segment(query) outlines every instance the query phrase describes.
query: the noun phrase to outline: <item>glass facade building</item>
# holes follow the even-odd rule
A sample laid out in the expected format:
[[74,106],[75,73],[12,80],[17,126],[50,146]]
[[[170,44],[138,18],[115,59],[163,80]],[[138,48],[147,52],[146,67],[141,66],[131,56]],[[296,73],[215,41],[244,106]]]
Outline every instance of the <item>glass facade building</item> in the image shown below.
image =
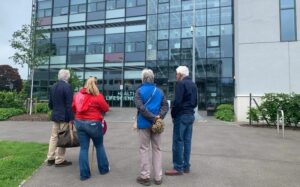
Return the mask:
[[[111,106],[120,106],[122,98],[123,106],[134,106],[133,100],[136,88],[141,84],[140,71],[146,67],[150,68],[154,71],[156,84],[163,90],[170,100],[173,100],[175,81],[175,68],[180,65],[187,65],[192,73],[193,35],[195,33],[195,59],[196,69],[195,78],[199,94],[199,109],[206,109],[221,103],[233,103],[234,93],[234,84],[233,5],[232,0],[195,0],[195,15],[193,11],[194,5],[193,0],[37,0],[33,11],[43,29],[48,30],[49,41],[41,41],[50,43],[54,53],[45,64],[36,71],[34,85],[34,93],[41,98],[47,98],[47,93],[50,87],[56,82],[58,70],[62,68],[72,68],[81,79],[85,80],[91,76],[97,77],[99,88],[103,93]],[[191,33],[191,27],[193,23],[193,16],[195,16],[195,31]]]

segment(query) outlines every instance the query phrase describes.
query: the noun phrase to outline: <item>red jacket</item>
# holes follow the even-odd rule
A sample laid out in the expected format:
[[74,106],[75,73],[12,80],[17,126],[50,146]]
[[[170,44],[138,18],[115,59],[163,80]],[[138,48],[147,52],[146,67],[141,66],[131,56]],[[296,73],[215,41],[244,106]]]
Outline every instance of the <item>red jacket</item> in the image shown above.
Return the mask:
[[75,119],[80,120],[87,120],[98,121],[103,119],[102,113],[106,113],[109,109],[109,106],[101,93],[97,96],[93,96],[93,95],[87,93],[85,88],[82,88],[79,92],[74,95],[72,106],[72,109],[75,115]]

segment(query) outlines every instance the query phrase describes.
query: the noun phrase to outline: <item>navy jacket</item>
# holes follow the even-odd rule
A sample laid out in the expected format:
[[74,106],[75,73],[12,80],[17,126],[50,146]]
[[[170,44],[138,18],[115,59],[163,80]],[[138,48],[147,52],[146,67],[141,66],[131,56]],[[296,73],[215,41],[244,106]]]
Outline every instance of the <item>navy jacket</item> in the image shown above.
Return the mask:
[[73,92],[71,86],[66,82],[61,80],[59,81],[53,85],[49,93],[49,107],[52,111],[52,113],[51,120],[57,122],[68,122],[74,120],[74,116],[72,112],[72,108]]
[[178,115],[187,114],[194,114],[194,109],[197,105],[197,88],[195,83],[193,82],[192,81],[190,77],[184,77],[181,81],[177,81],[176,84],[175,95],[175,99],[173,102],[171,113],[172,118],[176,118]]

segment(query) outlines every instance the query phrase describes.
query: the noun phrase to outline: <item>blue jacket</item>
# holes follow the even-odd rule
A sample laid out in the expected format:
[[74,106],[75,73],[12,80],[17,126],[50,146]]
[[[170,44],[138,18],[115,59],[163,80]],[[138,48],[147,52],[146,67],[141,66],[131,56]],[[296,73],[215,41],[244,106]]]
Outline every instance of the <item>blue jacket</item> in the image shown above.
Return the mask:
[[177,81],[175,91],[175,99],[174,99],[172,108],[171,113],[172,118],[176,118],[178,115],[187,114],[194,114],[194,109],[197,105],[197,88],[195,83],[193,82],[192,81],[190,77],[184,77],[181,81]]
[[59,81],[53,85],[49,93],[49,107],[52,111],[51,120],[57,122],[68,122],[74,120],[74,116],[72,112],[72,106],[73,94],[71,86],[66,82],[61,80]]
[[[168,105],[164,96],[163,92],[153,84],[151,83],[146,83],[148,82],[144,83],[137,89],[135,99],[135,103],[138,110],[137,121],[138,126],[136,126],[140,129],[143,129],[150,128],[152,125],[154,121],[155,116],[160,115],[162,119],[163,119],[168,111]],[[147,116],[146,113],[151,114]],[[149,101],[147,104],[148,99]],[[147,112],[144,111],[147,110]]]

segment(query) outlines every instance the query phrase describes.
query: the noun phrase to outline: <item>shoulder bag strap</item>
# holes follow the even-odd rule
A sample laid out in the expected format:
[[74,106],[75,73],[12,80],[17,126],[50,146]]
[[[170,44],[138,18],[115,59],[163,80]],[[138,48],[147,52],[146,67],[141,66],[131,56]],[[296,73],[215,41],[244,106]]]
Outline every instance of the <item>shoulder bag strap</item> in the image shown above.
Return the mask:
[[155,86],[155,88],[151,96],[144,105],[147,105],[153,97],[155,93],[157,88]]

